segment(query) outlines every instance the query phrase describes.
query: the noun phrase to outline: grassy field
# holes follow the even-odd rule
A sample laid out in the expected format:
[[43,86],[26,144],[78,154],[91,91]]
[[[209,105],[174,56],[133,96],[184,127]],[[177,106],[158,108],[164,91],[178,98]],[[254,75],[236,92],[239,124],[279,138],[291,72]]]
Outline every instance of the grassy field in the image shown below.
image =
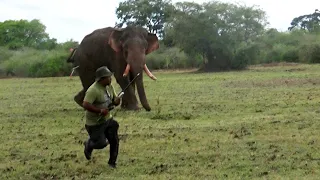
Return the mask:
[[[84,128],[83,111],[73,102],[73,96],[81,87],[78,77],[26,79],[28,78],[0,79],[0,179],[140,179],[282,179],[320,179],[320,65],[287,65],[285,66],[267,67],[257,66],[241,72],[201,73],[183,72],[155,72],[157,83],[145,77],[145,87],[153,111],[123,112],[118,108],[113,112],[120,125],[119,133],[121,137],[117,169],[110,169],[107,165],[109,154],[109,146],[103,150],[93,151],[93,160],[87,161],[83,154],[83,141],[88,138]],[[119,91],[118,85],[113,82]]]

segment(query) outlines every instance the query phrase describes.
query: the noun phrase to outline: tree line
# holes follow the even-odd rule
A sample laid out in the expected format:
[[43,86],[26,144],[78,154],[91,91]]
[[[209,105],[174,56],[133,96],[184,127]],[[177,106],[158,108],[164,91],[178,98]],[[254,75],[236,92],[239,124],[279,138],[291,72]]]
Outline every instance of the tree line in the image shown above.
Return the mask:
[[[268,22],[266,16],[266,12],[255,6],[249,6],[242,4],[226,3],[217,1],[213,1],[201,4],[192,2],[179,2],[174,4],[169,0],[128,0],[120,3],[116,10],[119,21],[116,25],[119,27],[126,25],[139,25],[149,29],[149,31],[157,34],[162,39],[164,47],[171,51],[168,47],[173,47],[183,51],[187,58],[192,59],[184,62],[186,66],[194,66],[199,67],[206,71],[215,71],[246,68],[250,64],[266,63],[284,61],[310,63],[320,63],[320,34],[320,12],[316,9],[313,13],[294,17],[286,32],[279,32],[275,29],[267,28]],[[172,62],[176,58],[172,57],[166,62],[157,66],[160,68],[165,68],[171,65],[184,63]],[[154,59],[158,55],[157,51],[155,54],[151,55]]]
[[78,42],[71,39],[65,42],[58,43],[56,38],[50,38],[49,34],[46,31],[46,26],[37,19],[34,19],[30,21],[22,19],[20,20],[7,20],[3,22],[0,22],[0,76],[12,75],[28,77],[35,77],[64,76],[69,74],[70,66],[65,62],[69,53],[69,49],[78,46]]
[[[115,11],[118,19],[114,27],[124,27],[128,25],[137,25],[145,27],[149,32],[157,34],[160,40],[160,49],[147,56],[148,66],[153,69],[188,68],[198,68],[204,71],[220,71],[236,69],[243,69],[252,64],[279,62],[320,63],[320,13],[317,9],[313,12],[293,18],[286,32],[280,32],[273,28],[268,28],[267,13],[256,6],[248,6],[244,4],[227,3],[215,1],[205,3],[183,2],[173,3],[169,0],[128,0],[120,3]],[[49,76],[66,75],[70,68],[62,59],[69,55],[68,49],[77,46],[78,42],[72,40],[62,43],[57,43],[56,39],[50,37],[45,31],[46,27],[37,19],[31,21],[23,20],[16,21],[8,20],[0,23],[0,70],[11,71],[26,76]],[[50,63],[46,61],[51,58]]]

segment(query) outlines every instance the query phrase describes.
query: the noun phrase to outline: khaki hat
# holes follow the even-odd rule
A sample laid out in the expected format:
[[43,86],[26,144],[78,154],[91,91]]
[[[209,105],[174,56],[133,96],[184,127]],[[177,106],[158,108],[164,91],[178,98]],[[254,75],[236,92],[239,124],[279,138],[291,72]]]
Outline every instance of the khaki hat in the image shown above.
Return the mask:
[[96,79],[94,80],[98,81],[101,79],[99,78],[105,77],[109,77],[113,75],[113,73],[105,66],[103,66],[99,68],[96,70]]

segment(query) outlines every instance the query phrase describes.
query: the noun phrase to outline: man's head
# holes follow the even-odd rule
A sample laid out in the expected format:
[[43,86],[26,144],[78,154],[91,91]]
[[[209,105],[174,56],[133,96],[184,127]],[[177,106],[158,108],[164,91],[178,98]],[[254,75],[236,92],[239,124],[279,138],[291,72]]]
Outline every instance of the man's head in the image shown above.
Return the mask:
[[96,81],[105,86],[110,85],[111,83],[111,78],[113,74],[106,66],[103,66],[99,68],[96,71]]

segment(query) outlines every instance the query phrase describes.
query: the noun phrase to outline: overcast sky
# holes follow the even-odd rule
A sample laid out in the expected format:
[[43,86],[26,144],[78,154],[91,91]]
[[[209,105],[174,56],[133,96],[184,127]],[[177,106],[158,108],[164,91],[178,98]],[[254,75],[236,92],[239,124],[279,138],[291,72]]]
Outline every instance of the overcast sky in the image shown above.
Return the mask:
[[[83,0],[0,0],[0,22],[11,19],[15,20],[26,19],[30,20],[35,19],[39,19],[47,28],[46,32],[49,33],[50,37],[58,39],[58,42],[63,42],[72,39],[80,42],[85,35],[92,32],[95,29],[110,26],[114,26],[116,21],[115,9],[122,0],[91,0],[87,1]],[[282,30],[286,30],[293,18],[305,14],[313,13],[316,8],[320,9],[320,0],[243,0],[239,1],[229,0],[219,0],[223,2],[241,2],[250,5],[258,5],[267,13],[270,26]],[[200,3],[208,1],[206,0],[183,0],[186,1],[192,1]],[[184,1],[182,0],[173,0],[173,2]]]

